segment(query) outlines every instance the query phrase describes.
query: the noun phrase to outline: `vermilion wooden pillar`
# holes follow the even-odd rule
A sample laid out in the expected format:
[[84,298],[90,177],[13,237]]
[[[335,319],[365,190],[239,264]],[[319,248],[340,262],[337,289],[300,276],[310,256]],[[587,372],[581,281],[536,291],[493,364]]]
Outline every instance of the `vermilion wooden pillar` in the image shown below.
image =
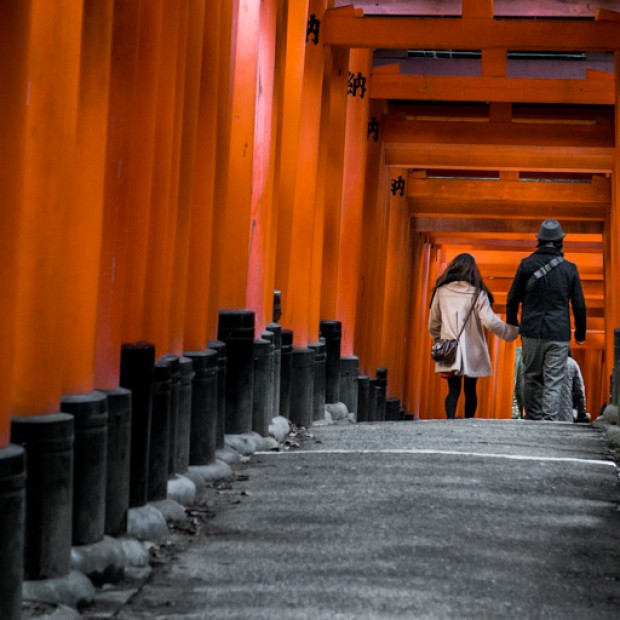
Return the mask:
[[121,217],[125,210],[121,206],[128,200],[132,126],[132,107],[138,58],[139,4],[115,0],[114,12],[109,97],[107,150],[105,166],[104,209],[103,215],[96,337],[95,362],[95,384],[97,388],[111,390],[119,387],[121,337],[122,326],[124,278],[126,270],[125,255],[126,233]]
[[323,299],[322,298],[324,261],[325,257],[325,223],[327,215],[326,209],[328,194],[333,189],[327,185],[328,162],[331,143],[328,137],[331,119],[330,112],[331,91],[330,87],[333,62],[333,50],[329,48],[323,48],[323,83],[322,92],[320,138],[318,148],[317,177],[314,212],[314,243],[312,253],[312,263],[310,277],[310,287],[311,301],[309,319],[309,327],[319,326],[322,318]]
[[389,207],[388,189],[390,170],[384,164],[381,125],[383,101],[373,100],[370,102],[369,123],[366,134],[367,152],[363,206],[362,250],[360,258],[360,277],[364,283],[358,292],[355,343],[355,351],[359,358],[362,372],[369,375],[374,374],[376,367],[380,366],[381,332],[385,270],[385,248]]
[[229,61],[225,49],[230,35],[223,32],[222,3],[210,3],[204,15],[204,33],[203,37],[196,144],[191,202],[191,222],[188,261],[188,275],[184,322],[184,346],[187,351],[204,350],[210,337],[214,337],[214,333],[209,333],[209,324],[214,331],[216,323],[215,316],[210,316],[209,296],[214,268],[212,261],[213,218],[218,150],[218,117],[220,109],[220,91],[224,90],[221,81],[223,64]]
[[428,330],[428,324],[430,309],[430,303],[433,287],[438,276],[444,268],[441,261],[442,251],[433,246],[429,240],[425,239],[425,246],[428,246],[428,251],[424,256],[429,260],[426,286],[421,301],[420,313],[421,321],[418,326],[418,344],[416,348],[416,364],[413,375],[419,377],[420,383],[419,388],[422,393],[419,411],[420,417],[429,418],[438,416],[434,413],[437,400],[443,388],[443,380],[438,378],[434,370],[434,365],[428,352],[431,341]]
[[430,341],[427,324],[430,292],[435,280],[435,253],[428,241],[418,233],[411,230],[410,249],[412,279],[409,293],[410,303],[404,384],[405,406],[408,412],[413,413],[416,418],[427,418],[427,393],[423,386],[428,385],[434,378],[430,372],[430,364],[426,361],[426,357],[430,358]]
[[64,337],[65,285],[71,286],[64,274],[65,247],[70,220],[71,189],[73,185],[82,20],[82,3],[68,1],[51,3],[41,2],[32,3],[30,16],[26,129],[24,136],[24,177],[22,201],[23,225],[19,248],[16,339],[14,384],[12,392],[13,413],[19,415],[43,414],[58,411],[62,385],[62,363],[59,357]]
[[217,219],[216,264],[218,293],[217,297],[219,309],[240,309],[246,307],[248,264],[251,223],[252,171],[256,104],[258,39],[256,35],[259,23],[260,4],[250,0],[238,0],[234,3],[231,66],[230,132],[227,167],[223,177],[224,183],[221,203],[217,205]]
[[247,306],[255,311],[255,333],[258,338],[264,330],[266,324],[272,320],[274,281],[275,277],[275,254],[272,250],[275,241],[273,197],[274,189],[274,170],[277,117],[274,111],[275,58],[278,5],[277,0],[269,0],[261,3],[258,58],[258,78],[261,86],[257,92],[256,117],[251,208],[251,227],[248,272]]
[[155,143],[155,126],[157,103],[157,90],[160,67],[163,9],[163,0],[141,0],[140,5],[137,72],[135,78],[134,99],[132,103],[132,136],[129,163],[127,200],[122,206],[121,220],[125,228],[127,239],[125,282],[121,340],[126,343],[144,340],[144,323],[146,280],[148,261],[148,252]]
[[[321,84],[314,78],[314,87],[321,91],[315,93],[317,107],[322,111],[318,117],[318,140],[316,158],[316,175],[314,193],[314,204],[309,206],[313,212],[313,237],[312,258],[308,286],[309,291],[308,340],[310,344],[318,342],[322,299],[321,299],[324,256],[324,230],[326,211],[326,174],[328,162],[329,143],[325,138],[330,122],[329,112],[331,95],[329,73],[332,66],[332,50],[322,45],[320,32],[316,33],[316,44],[314,32],[307,34],[309,49],[315,48],[307,61],[308,73],[321,74]],[[332,0],[311,0],[309,7],[309,21],[317,18],[322,23],[325,10],[334,4]]]
[[62,389],[64,394],[88,393],[94,389],[94,369],[100,260],[103,218],[106,151],[108,128],[108,110],[114,0],[86,0],[84,4],[76,146],[71,189],[69,222],[64,249],[66,286],[66,307],[64,313],[64,335],[58,350],[62,360],[63,376]]
[[[185,40],[181,40],[178,75],[184,74],[184,88],[179,90],[175,116],[176,121],[175,136],[178,142],[179,156],[178,179],[172,186],[171,200],[176,203],[177,218],[176,235],[174,239],[174,255],[169,304],[170,309],[169,330],[167,349],[172,354],[178,356],[185,350],[192,350],[184,348],[184,332],[185,308],[188,301],[189,254],[192,235],[192,198],[194,185],[198,122],[201,87],[201,77],[206,9],[206,0],[189,0],[188,8]],[[191,271],[191,278],[199,275]]]
[[27,66],[28,33],[30,4],[21,0],[12,0],[0,4],[0,57],[4,59],[0,66],[0,133],[3,137],[0,149],[0,202],[3,206],[0,233],[0,279],[2,283],[3,310],[0,316],[0,340],[3,344],[3,354],[0,360],[0,374],[6,387],[0,393],[0,449],[5,447],[9,441],[11,406],[11,386],[13,371],[16,313],[16,299],[18,280],[17,263],[22,205],[22,188],[24,157],[24,137],[28,78]]
[[342,337],[341,354],[346,357],[354,354],[354,340],[356,321],[357,298],[362,235],[362,207],[364,191],[364,177],[367,146],[367,133],[369,100],[367,91],[372,59],[372,49],[353,49],[351,53],[349,67],[349,96],[347,106],[342,208],[339,240],[338,273],[336,300],[336,318],[342,322]]
[[[288,259],[288,276],[284,314],[286,318],[285,324],[293,331],[295,348],[306,348],[309,343],[318,340],[318,322],[310,325],[310,316],[316,317],[317,313],[310,312],[312,307],[319,308],[320,300],[312,297],[310,268],[313,258],[316,210],[316,193],[319,147],[324,60],[323,47],[320,43],[316,44],[311,39],[305,43],[305,58],[301,97],[301,122],[299,129],[297,163],[292,198],[290,251]],[[310,12],[320,20],[322,16],[323,2],[310,0]]]
[[328,65],[327,83],[329,102],[326,121],[327,127],[322,133],[321,143],[327,147],[324,179],[325,193],[323,251],[323,262],[321,280],[321,296],[320,319],[325,320],[334,320],[336,316],[336,299],[338,275],[340,227],[341,223],[340,218],[342,203],[346,114],[348,98],[347,91],[348,70],[350,53],[348,48],[331,48],[331,61]]
[[172,272],[176,226],[179,153],[176,129],[176,117],[182,113],[177,106],[177,93],[184,93],[184,75],[179,70],[179,56],[183,55],[181,42],[185,36],[187,17],[187,3],[175,3],[163,2],[161,45],[159,59],[159,73],[157,81],[153,164],[151,181],[152,185],[151,192],[147,255],[141,337],[155,345],[156,357],[169,353],[169,318]]
[[[613,372],[614,356],[614,330],[620,327],[620,295],[617,284],[620,275],[620,158],[616,150],[612,178],[612,200],[609,217],[605,226],[604,245],[605,301],[605,383]],[[620,138],[620,52],[615,51],[615,140],[618,145]]]
[[[283,278],[282,274],[278,275],[278,258],[283,252],[279,242],[279,233],[281,221],[279,210],[280,180],[283,168],[280,163],[282,147],[283,125],[281,121],[284,107],[287,63],[287,39],[279,35],[286,30],[288,14],[288,0],[275,0],[275,23],[276,33],[273,70],[273,90],[271,116],[272,120],[272,137],[273,141],[271,181],[272,185],[270,190],[271,200],[271,215],[268,232],[269,242],[266,247],[267,253],[266,259],[267,269],[264,283],[266,299],[264,303],[264,311],[267,322],[273,321],[274,315],[274,290],[280,290],[280,302],[282,295],[281,289],[283,284],[278,278]],[[279,310],[281,318],[281,306]]]
[[275,284],[276,288],[282,291],[282,324],[293,329],[289,316],[291,306],[288,299],[289,267],[290,250],[292,241],[293,209],[294,194],[300,144],[300,126],[303,121],[301,117],[308,10],[308,0],[300,0],[296,2],[287,2],[284,13],[286,37],[283,47],[278,49],[283,61],[280,85],[280,103],[281,122],[277,166],[275,196],[277,208],[277,244]]
[[225,0],[218,4],[220,12],[219,19],[218,53],[219,61],[219,87],[215,94],[217,111],[216,134],[217,140],[216,161],[214,185],[214,203],[209,281],[209,304],[207,316],[207,327],[210,340],[217,339],[219,310],[221,309],[218,290],[219,286],[220,270],[218,266],[221,260],[220,247],[222,241],[220,231],[223,219],[224,208],[226,204],[228,187],[229,154],[231,141],[232,98],[233,92],[231,88],[235,56],[231,52],[235,40],[237,0]]
[[405,340],[408,299],[407,293],[408,285],[408,276],[409,218],[406,186],[407,172],[402,169],[391,169],[391,179],[402,177],[405,183],[401,193],[399,186],[392,186],[390,179],[389,198],[389,227],[386,248],[384,309],[382,315],[381,354],[380,365],[389,368],[388,395],[402,398],[404,346]]
[[476,18],[493,17],[493,6],[494,0],[462,0],[462,9],[461,16],[469,18]]

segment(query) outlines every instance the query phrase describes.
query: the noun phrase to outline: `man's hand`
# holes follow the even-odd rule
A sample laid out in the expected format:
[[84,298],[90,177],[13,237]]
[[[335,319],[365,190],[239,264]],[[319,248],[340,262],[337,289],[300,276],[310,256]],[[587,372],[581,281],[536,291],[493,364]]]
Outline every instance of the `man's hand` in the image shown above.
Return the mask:
[[579,341],[581,340],[575,340],[576,344],[579,345],[584,344],[585,341],[583,340]]

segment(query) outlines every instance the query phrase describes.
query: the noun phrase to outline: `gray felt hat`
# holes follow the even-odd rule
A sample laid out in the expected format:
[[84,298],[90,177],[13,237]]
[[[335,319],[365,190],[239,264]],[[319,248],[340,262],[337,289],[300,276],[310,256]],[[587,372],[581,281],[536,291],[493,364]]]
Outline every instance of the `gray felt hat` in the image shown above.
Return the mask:
[[557,241],[563,239],[565,236],[560,224],[556,219],[547,219],[542,222],[539,233],[537,235],[537,239],[544,241]]

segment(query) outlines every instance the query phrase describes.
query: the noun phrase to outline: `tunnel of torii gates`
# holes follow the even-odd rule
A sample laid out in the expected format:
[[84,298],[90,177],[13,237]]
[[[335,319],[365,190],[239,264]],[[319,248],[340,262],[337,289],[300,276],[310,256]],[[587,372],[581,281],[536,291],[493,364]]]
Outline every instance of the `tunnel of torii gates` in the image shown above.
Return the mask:
[[[433,372],[427,327],[430,293],[435,279],[456,252],[473,252],[503,316],[507,291],[520,259],[532,252],[542,218],[557,217],[567,233],[565,255],[579,266],[587,301],[587,341],[573,350],[585,377],[589,409],[595,417],[609,393],[614,328],[620,326],[618,132],[620,2],[464,0],[460,2],[339,2],[323,0],[159,0],[5,0],[0,3],[0,129],[1,271],[0,448],[10,441],[10,418],[59,412],[62,397],[118,387],[121,343],[153,342],[158,357],[203,349],[216,337],[220,309],[254,310],[257,337],[272,319],[274,289],[282,293],[282,326],[293,331],[296,349],[317,341],[321,319],[342,322],[342,356],[359,356],[360,372],[373,377],[377,367],[388,368],[388,393],[416,418],[442,417],[445,387]],[[510,418],[515,345],[489,337],[494,375],[479,382],[479,417]]]

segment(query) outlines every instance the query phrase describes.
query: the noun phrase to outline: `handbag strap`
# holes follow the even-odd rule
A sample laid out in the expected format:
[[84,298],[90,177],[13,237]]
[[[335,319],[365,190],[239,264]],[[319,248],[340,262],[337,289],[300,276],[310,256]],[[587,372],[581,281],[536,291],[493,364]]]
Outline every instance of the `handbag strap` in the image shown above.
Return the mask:
[[548,273],[558,265],[563,262],[564,258],[560,256],[556,256],[533,273],[528,280],[526,284],[526,290],[529,290],[538,279],[544,276]]
[[460,338],[469,319],[473,310],[476,301],[482,289],[480,289],[473,298],[471,306],[467,316],[461,328],[457,337],[457,340],[460,340]]

